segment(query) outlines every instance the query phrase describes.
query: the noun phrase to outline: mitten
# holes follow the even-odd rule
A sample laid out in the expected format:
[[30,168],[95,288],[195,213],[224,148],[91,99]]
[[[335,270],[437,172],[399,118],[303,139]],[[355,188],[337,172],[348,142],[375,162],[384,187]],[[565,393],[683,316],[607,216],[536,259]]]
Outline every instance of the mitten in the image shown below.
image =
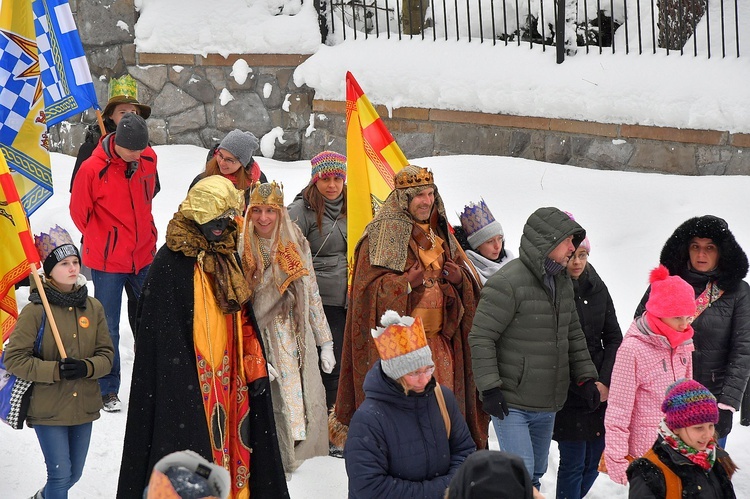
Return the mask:
[[489,414],[496,417],[501,420],[509,414],[508,407],[500,388],[496,387],[482,392],[482,402],[483,410]]
[[261,395],[266,392],[270,385],[269,377],[262,377],[258,378],[251,383],[249,387],[249,392],[250,396],[257,396]]
[[590,411],[594,411],[599,407],[600,403],[600,393],[597,387],[594,379],[587,379],[580,387],[580,394],[584,399]]
[[333,341],[329,341],[322,344],[321,347],[320,359],[322,370],[329,375],[332,371],[336,364],[335,356],[333,350]]
[[88,373],[88,366],[85,360],[81,360],[72,358],[64,358],[59,363],[59,371],[61,379],[73,380],[86,377]]
[[719,409],[719,422],[715,426],[715,430],[718,434],[719,438],[723,438],[727,436],[730,432],[732,428],[733,420],[733,412],[729,410],[723,409]]
[[269,381],[273,381],[280,376],[273,366],[269,363],[268,362],[267,367]]

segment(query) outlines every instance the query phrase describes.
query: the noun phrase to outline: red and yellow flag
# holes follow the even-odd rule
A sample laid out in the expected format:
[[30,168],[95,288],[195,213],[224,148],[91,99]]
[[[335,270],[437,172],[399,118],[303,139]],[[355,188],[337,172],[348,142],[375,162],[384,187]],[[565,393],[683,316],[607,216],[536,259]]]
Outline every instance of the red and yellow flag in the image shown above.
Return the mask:
[[2,339],[5,343],[15,323],[18,316],[14,285],[30,274],[30,263],[39,264],[39,257],[34,244],[28,221],[20,200],[18,193],[4,156],[0,153],[0,249],[0,315],[0,325],[2,329]]
[[354,264],[354,250],[366,227],[393,188],[395,174],[409,163],[393,137],[351,73],[347,71],[346,78],[347,165],[347,223],[349,278]]

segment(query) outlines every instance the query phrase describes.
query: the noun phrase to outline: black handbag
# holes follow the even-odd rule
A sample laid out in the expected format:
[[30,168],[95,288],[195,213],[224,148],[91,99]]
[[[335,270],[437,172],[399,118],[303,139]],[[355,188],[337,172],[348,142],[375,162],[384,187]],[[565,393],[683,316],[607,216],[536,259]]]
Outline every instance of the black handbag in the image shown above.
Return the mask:
[[[0,358],[0,420],[15,429],[22,429],[27,416],[33,385],[31,381],[21,379],[7,371],[4,360],[5,352],[4,350]],[[35,357],[40,357],[41,343],[46,322],[46,314],[43,310],[41,323],[33,349],[33,353]]]

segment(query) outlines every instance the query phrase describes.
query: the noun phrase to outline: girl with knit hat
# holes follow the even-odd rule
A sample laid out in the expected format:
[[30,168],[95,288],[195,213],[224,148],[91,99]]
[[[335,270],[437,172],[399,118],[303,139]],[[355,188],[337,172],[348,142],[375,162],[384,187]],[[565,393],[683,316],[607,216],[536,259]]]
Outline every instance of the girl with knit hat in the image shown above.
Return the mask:
[[478,273],[482,285],[499,269],[515,257],[513,253],[505,247],[504,233],[501,224],[495,219],[483,199],[478,204],[470,203],[464,207],[464,211],[459,216],[461,224],[453,227],[456,238],[461,245],[470,261]]
[[245,200],[247,204],[250,187],[257,181],[266,182],[266,177],[261,171],[258,163],[254,160],[253,155],[259,146],[259,141],[254,134],[236,129],[228,133],[221,142],[217,144],[209,151],[205,170],[195,177],[190,186],[191,189],[199,180],[212,175],[221,175],[231,181],[237,189],[245,191]]
[[411,498],[442,499],[453,476],[464,461],[476,448],[466,422],[459,409],[453,393],[447,388],[438,385],[433,375],[435,367],[421,318],[403,317],[390,309],[381,318],[382,327],[370,331],[380,358],[367,373],[363,387],[366,398],[357,409],[350,422],[344,453],[350,499],[383,498]]
[[[333,151],[324,151],[311,158],[312,173],[310,183],[299,193],[288,207],[289,216],[298,226],[309,243],[312,256],[312,262],[326,318],[333,337],[336,367],[328,374],[321,367],[321,374],[326,393],[326,403],[329,410],[333,407],[337,394],[347,303],[347,222],[346,157]],[[329,450],[329,455],[342,458],[341,449],[331,444]]]
[[644,315],[635,319],[626,333],[618,350],[612,374],[605,420],[605,447],[604,456],[607,473],[612,480],[623,485],[627,483],[626,471],[630,461],[645,454],[651,446],[661,418],[660,408],[663,396],[668,386],[677,380],[692,377],[693,329],[690,325],[696,312],[696,307],[692,287],[680,277],[670,276],[667,269],[661,265],[650,274],[651,292]]
[[[33,393],[27,415],[27,424],[35,430],[47,466],[47,483],[33,498],[67,499],[69,490],[81,477],[89,446],[93,421],[99,418],[103,403],[97,379],[109,373],[112,367],[114,349],[108,330],[103,306],[97,299],[89,296],[85,278],[80,273],[80,254],[67,231],[56,225],[48,232],[34,237],[44,271],[43,285],[53,318],[44,311],[40,293],[32,280],[29,304],[23,308],[5,350],[5,362],[7,370],[19,378],[33,382]],[[59,351],[50,326],[53,319],[56,324],[66,354]]]
[[694,380],[683,379],[669,386],[660,409],[665,415],[659,424],[657,440],[643,457],[635,460],[626,471],[630,484],[629,497],[635,499],[666,499],[690,497],[699,497],[703,499],[732,499],[736,497],[729,475],[719,461],[719,450],[715,437],[715,425],[719,420],[719,411],[716,399],[707,388]]

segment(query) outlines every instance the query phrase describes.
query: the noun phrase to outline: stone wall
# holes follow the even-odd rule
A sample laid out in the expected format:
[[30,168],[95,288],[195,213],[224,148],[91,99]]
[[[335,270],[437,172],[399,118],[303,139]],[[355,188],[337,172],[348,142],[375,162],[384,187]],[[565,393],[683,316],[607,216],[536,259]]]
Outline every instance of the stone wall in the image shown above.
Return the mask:
[[[260,138],[272,131],[284,141],[274,140],[274,158],[281,160],[309,159],[321,150],[330,149],[345,153],[345,103],[314,100],[314,89],[295,86],[292,76],[295,68],[307,58],[303,55],[242,54],[225,57],[215,54],[201,55],[135,53],[133,30],[137,14],[132,0],[71,0],[100,102],[107,102],[107,81],[129,72],[139,83],[139,100],[153,108],[148,121],[152,142],[156,144],[190,144],[209,147],[234,128],[251,131]],[[630,125],[603,124],[578,121],[414,108],[387,109],[377,105],[377,110],[408,158],[460,154],[481,154],[518,157],[591,168],[696,175],[750,174],[750,140],[750,134],[733,134],[723,131],[688,130]],[[70,121],[54,127],[51,134],[54,150],[74,155],[83,139],[85,124],[95,121],[95,114],[90,111]],[[232,66],[240,58],[251,68],[247,80],[240,84],[232,75]],[[226,102],[221,92],[229,92],[234,99]],[[117,23],[125,23],[129,29],[121,29]]]

